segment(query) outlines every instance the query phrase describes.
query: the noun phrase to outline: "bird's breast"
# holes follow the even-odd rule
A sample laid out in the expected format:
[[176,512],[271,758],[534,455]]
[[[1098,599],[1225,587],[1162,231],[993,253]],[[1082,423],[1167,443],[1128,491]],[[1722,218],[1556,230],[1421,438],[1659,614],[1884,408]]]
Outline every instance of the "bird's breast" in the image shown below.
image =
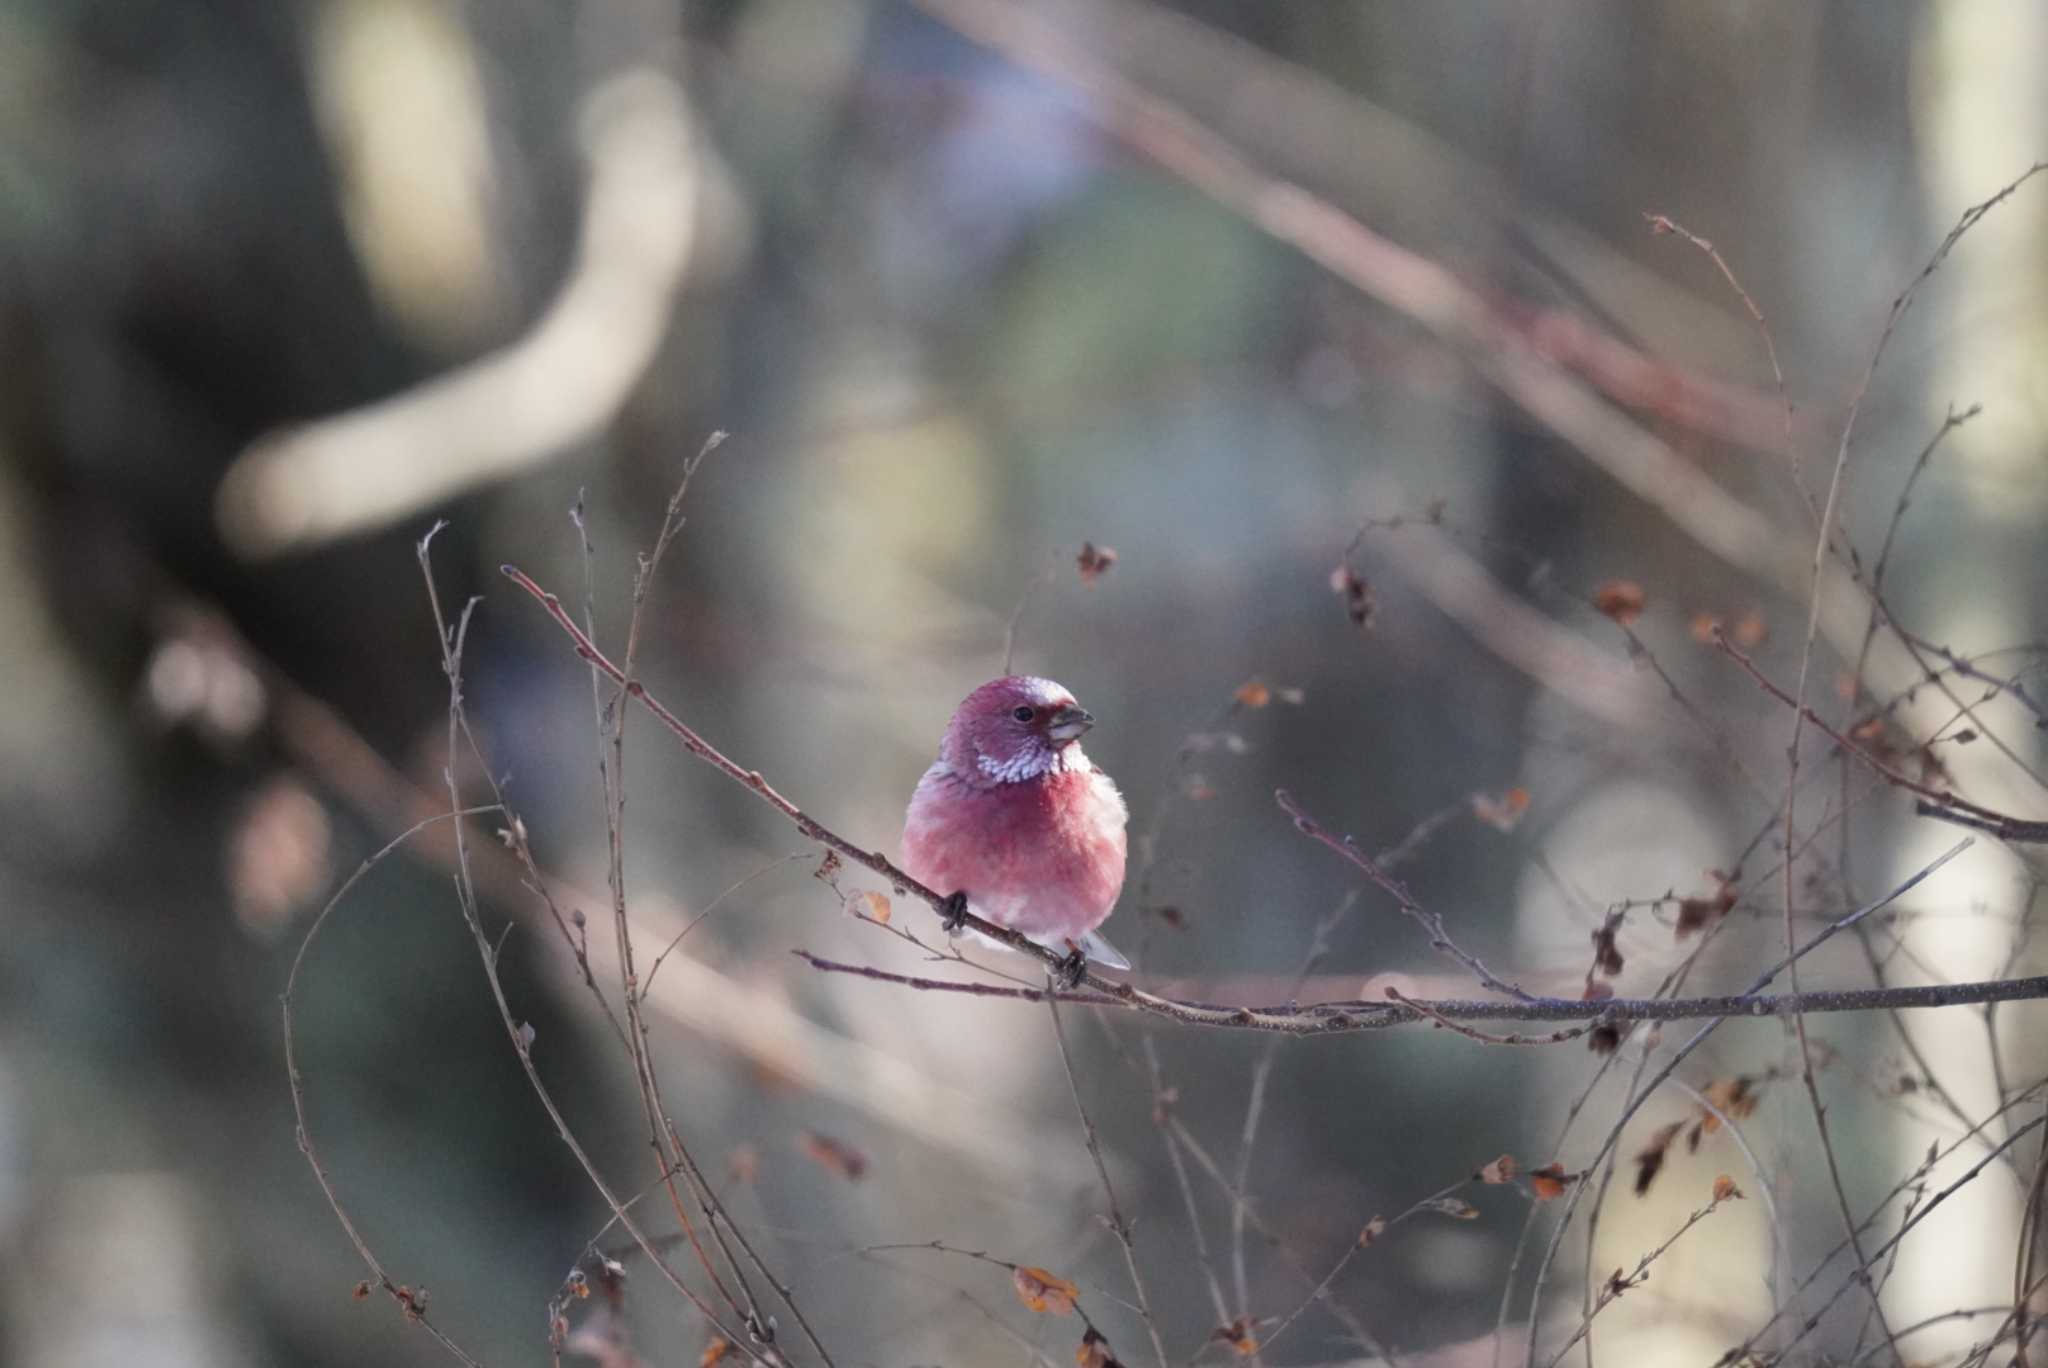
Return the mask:
[[1046,928],[1066,935],[1092,928],[1113,908],[1125,873],[1127,809],[1112,780],[1091,765],[1058,771],[1021,783],[978,786],[937,765],[924,776],[907,814],[903,843],[906,871],[938,892],[967,891],[978,911],[993,920],[1031,932]]

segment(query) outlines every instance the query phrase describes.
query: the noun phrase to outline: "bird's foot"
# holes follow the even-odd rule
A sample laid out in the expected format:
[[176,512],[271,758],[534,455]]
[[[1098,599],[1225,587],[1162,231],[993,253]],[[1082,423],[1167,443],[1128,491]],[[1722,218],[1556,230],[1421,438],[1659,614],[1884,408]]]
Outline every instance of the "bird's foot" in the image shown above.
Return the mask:
[[957,933],[964,925],[967,912],[967,894],[963,891],[956,891],[944,898],[938,910],[941,928],[949,934]]
[[1050,970],[1054,985],[1061,991],[1071,991],[1081,985],[1085,978],[1087,961],[1081,949],[1074,946],[1068,955],[1060,959]]

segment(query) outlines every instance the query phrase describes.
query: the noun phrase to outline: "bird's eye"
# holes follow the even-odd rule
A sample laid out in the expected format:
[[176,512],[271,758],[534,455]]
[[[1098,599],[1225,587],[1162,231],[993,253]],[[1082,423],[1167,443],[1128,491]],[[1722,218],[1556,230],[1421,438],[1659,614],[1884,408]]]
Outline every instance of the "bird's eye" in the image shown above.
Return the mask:
[[1012,715],[1015,720],[1021,723],[1029,723],[1036,717],[1035,709],[1029,706],[1019,706],[1013,710]]

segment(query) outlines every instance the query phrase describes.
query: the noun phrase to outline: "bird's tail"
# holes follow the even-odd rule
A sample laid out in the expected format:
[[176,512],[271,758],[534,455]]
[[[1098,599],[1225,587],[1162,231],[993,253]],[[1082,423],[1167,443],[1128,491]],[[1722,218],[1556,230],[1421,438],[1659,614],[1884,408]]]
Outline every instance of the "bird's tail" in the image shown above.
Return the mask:
[[1133,965],[1110,942],[1095,931],[1088,931],[1077,940],[1078,947],[1088,961],[1119,971],[1130,971]]
[[[1064,955],[1076,947],[1090,963],[1109,969],[1128,972],[1133,968],[1130,961],[1101,935],[1089,930],[1077,938],[1026,933],[1028,938],[1059,955]],[[978,942],[999,949],[1010,949],[1005,945],[969,927],[954,934],[967,936]]]

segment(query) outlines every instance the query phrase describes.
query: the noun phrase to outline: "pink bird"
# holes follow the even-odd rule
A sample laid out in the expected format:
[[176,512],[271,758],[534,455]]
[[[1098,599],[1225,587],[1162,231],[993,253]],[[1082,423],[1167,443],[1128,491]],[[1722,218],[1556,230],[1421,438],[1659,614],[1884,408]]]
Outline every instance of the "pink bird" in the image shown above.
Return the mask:
[[947,728],[937,761],[923,774],[907,810],[903,838],[904,870],[929,888],[949,895],[954,917],[965,909],[1065,956],[1063,976],[1077,981],[1087,961],[1126,971],[1130,963],[1094,930],[1113,910],[1125,876],[1127,808],[1114,782],[1090,761],[1078,741],[1095,721],[1059,683],[1037,677],[1007,676],[980,686],[959,705]]

